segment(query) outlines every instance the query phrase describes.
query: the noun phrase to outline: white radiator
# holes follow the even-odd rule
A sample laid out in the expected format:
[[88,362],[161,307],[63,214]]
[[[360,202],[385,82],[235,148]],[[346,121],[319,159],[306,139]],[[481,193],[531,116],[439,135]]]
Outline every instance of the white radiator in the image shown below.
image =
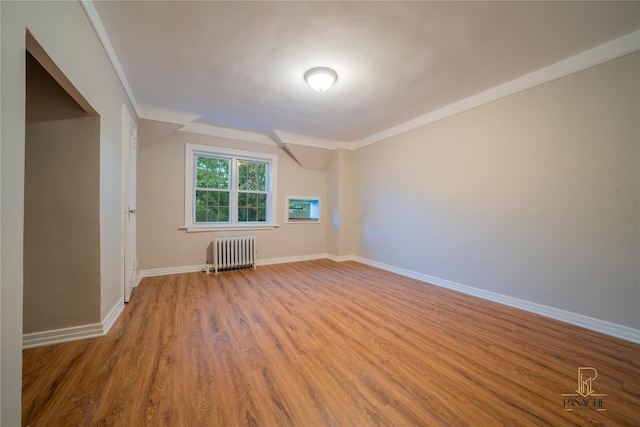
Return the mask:
[[[256,268],[256,255],[255,236],[239,236],[237,237],[216,238],[212,240],[213,252],[212,267],[216,274],[220,270],[244,268]],[[207,272],[210,270],[207,267]]]

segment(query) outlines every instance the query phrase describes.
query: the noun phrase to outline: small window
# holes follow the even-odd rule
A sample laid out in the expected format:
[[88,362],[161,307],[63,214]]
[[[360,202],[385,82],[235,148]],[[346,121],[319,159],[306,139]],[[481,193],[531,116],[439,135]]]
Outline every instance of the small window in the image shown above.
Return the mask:
[[320,199],[318,198],[289,196],[287,199],[287,222],[320,222]]

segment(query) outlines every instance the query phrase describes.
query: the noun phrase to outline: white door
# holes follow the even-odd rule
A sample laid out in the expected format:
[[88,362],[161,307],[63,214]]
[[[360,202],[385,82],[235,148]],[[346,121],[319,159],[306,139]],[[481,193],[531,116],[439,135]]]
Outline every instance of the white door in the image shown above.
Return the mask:
[[123,149],[125,162],[124,167],[124,179],[123,183],[125,195],[124,244],[124,301],[127,302],[130,300],[133,288],[136,284],[137,270],[136,247],[136,196],[137,174],[137,127],[126,108],[123,105],[123,134],[124,140]]

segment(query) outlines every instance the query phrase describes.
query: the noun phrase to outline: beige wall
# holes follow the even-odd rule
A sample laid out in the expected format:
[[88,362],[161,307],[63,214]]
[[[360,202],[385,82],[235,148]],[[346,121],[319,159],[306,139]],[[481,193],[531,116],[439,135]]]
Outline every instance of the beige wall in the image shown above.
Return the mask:
[[[174,131],[166,123],[141,120],[141,125],[145,132],[140,137],[138,217],[138,257],[140,270],[202,265],[206,262],[206,251],[212,238],[245,234],[257,236],[257,260],[326,254],[326,225],[327,176],[326,171],[301,167],[284,152],[275,146],[238,141]],[[227,231],[189,233],[178,228],[184,225],[184,161],[186,143],[191,143],[278,155],[277,186],[277,215],[279,227],[273,230]],[[285,224],[285,199],[286,195],[320,197],[322,201],[321,224]],[[163,134],[162,129],[169,129],[168,134]]]
[[328,246],[327,251],[330,255],[338,257],[347,257],[353,254],[351,245],[352,239],[352,222],[351,213],[353,209],[351,205],[352,197],[352,185],[353,181],[352,170],[353,152],[345,150],[338,149],[333,151],[329,165],[328,175],[329,199],[327,225]]
[[123,301],[122,241],[121,164],[121,106],[124,102],[132,109],[112,67],[79,2],[1,2],[0,48],[1,98],[0,158],[1,162],[1,243],[0,252],[2,269],[0,275],[1,315],[0,337],[2,364],[0,368],[1,417],[0,426],[20,426],[20,414],[23,283],[25,144],[25,98],[26,34],[27,28],[60,69],[100,116],[99,208],[100,212],[100,318],[104,320],[107,313]]
[[60,86],[31,55],[27,55],[26,125],[25,144],[24,285],[23,332],[29,333],[100,323],[99,150],[99,135],[100,121],[98,117],[90,117]]
[[584,71],[508,97],[356,151],[354,155],[354,255],[466,285],[635,328],[640,328],[639,169],[639,56],[638,52]]

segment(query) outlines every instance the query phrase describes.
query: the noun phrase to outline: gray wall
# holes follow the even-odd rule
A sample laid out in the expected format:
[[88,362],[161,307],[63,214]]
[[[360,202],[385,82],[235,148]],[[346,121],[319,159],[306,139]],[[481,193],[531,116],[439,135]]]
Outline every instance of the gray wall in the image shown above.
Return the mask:
[[31,55],[27,55],[26,124],[25,142],[24,293],[23,332],[29,333],[100,323],[99,150],[99,117],[90,117],[45,70]]
[[357,256],[458,283],[635,328],[640,328],[639,169],[639,56],[638,52],[508,97],[356,151],[354,155],[353,249]]

